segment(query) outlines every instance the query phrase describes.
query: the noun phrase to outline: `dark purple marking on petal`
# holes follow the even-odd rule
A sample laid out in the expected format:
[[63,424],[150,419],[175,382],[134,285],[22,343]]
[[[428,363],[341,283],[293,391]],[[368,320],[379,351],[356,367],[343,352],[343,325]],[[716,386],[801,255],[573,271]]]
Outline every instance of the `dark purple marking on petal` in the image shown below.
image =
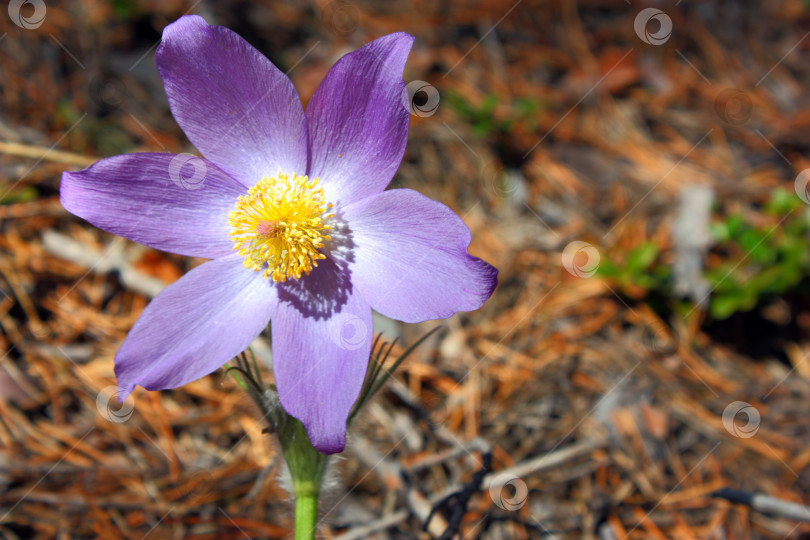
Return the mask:
[[303,286],[286,283],[279,287],[279,304],[272,322],[274,372],[280,400],[284,409],[303,423],[315,448],[324,453],[342,452],[345,444],[347,418],[361,390],[367,367],[373,333],[370,308],[358,294],[344,268],[331,259],[325,259],[307,276],[295,282]]

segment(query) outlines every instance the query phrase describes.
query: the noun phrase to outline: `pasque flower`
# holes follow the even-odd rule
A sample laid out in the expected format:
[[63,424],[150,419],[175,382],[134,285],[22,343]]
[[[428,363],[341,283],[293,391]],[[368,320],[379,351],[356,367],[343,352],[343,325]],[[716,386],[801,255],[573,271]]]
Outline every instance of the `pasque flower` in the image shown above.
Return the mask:
[[[114,359],[118,384],[127,395],[138,385],[150,390],[175,388],[212,372],[248,347],[271,320],[274,376],[282,408],[303,423],[314,446],[325,454],[343,450],[347,418],[362,386],[372,342],[372,310],[409,323],[447,317],[458,311],[476,310],[489,298],[497,282],[497,270],[466,252],[471,232],[450,209],[409,189],[384,190],[403,159],[410,114],[402,102],[402,73],[413,39],[403,32],[384,36],[341,58],[326,75],[304,110],[291,81],[260,53],[230,29],[209,25],[199,16],[185,16],[166,27],[155,57],[173,116],[204,158],[160,153],[141,153],[108,157],[81,171],[63,173],[60,197],[64,208],[102,229],[164,251],[209,259],[159,294],[141,314]],[[184,181],[193,170],[195,183]]]

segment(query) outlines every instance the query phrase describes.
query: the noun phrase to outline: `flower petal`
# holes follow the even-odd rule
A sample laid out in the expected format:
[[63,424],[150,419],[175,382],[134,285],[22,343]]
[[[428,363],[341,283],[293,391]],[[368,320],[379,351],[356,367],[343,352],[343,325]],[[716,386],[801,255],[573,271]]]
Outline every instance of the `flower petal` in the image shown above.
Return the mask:
[[154,248],[183,255],[213,258],[232,254],[233,243],[228,236],[229,228],[227,217],[237,198],[245,192],[245,188],[212,164],[201,158],[183,154],[138,153],[115,156],[101,160],[81,171],[63,173],[60,189],[60,200],[65,209],[102,229]]
[[304,174],[307,164],[306,120],[299,98],[290,80],[264,56],[242,38],[227,28],[208,25],[200,16],[188,15],[167,26],[156,54],[156,61],[174,117],[195,147],[206,157],[248,187],[265,176],[274,176],[280,172]]
[[341,452],[345,445],[347,417],[361,390],[369,359],[373,331],[370,308],[352,287],[345,270],[329,259],[325,259],[306,277],[293,283],[288,282],[279,287],[279,302],[272,324],[273,368],[280,401],[285,411],[303,422],[313,446],[323,453]]
[[407,141],[409,112],[402,100],[402,93],[405,87],[402,77],[404,66],[414,38],[406,33],[396,33],[382,37],[343,57],[332,67],[316,90],[306,109],[310,149],[310,165],[308,173],[311,178],[319,177],[329,202],[347,204],[382,191],[390,181],[400,164]]
[[455,213],[444,205],[407,188],[387,191],[346,207],[343,212],[354,246],[354,260],[351,265],[353,282],[372,308],[386,316],[406,322],[417,322],[448,317],[457,311],[470,311],[480,308],[491,295],[497,283],[497,270],[485,262],[466,253],[471,237],[469,229]]
[[146,308],[138,319],[115,357],[115,372],[122,391],[121,400],[138,385],[150,390],[171,389],[195,380],[216,370],[248,347],[268,323],[276,303],[275,288],[260,273],[244,268],[238,254],[199,265],[159,294]]

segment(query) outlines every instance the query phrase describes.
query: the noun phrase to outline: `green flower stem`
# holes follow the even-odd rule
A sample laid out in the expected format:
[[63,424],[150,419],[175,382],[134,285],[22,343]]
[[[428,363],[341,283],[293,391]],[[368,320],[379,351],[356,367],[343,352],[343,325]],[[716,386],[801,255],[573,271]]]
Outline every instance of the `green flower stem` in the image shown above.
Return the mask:
[[286,413],[280,405],[274,385],[266,389],[252,351],[250,361],[245,353],[236,358],[236,366],[226,366],[226,373],[230,373],[236,381],[254,400],[277,436],[292,479],[292,491],[295,501],[295,540],[314,540],[316,531],[318,514],[318,500],[327,457],[313,447],[302,423]]
[[310,540],[315,538],[315,531],[317,520],[317,515],[318,499],[317,494],[313,495],[297,495],[295,499],[295,527],[294,540]]
[[317,519],[318,498],[326,460],[326,456],[317,451],[312,445],[303,426],[300,421],[283,413],[277,426],[277,434],[291,475],[293,495],[295,499],[295,540],[310,540],[315,538]]

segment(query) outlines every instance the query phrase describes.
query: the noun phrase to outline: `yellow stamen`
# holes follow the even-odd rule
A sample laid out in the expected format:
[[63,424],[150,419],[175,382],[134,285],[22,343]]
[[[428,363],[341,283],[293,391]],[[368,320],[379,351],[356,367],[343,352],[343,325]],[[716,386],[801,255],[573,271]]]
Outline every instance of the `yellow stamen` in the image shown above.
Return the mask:
[[334,215],[323,215],[332,205],[325,202],[322,188],[317,187],[318,179],[310,181],[306,176],[280,174],[276,177],[266,177],[250,188],[246,195],[239,197],[234,210],[230,212],[228,219],[232,229],[229,234],[239,254],[245,257],[244,266],[257,271],[264,270],[263,277],[272,277],[274,282],[283,282],[290,278],[297,279],[310,272],[325,255],[319,251],[330,238],[325,232],[333,228],[324,221]]

